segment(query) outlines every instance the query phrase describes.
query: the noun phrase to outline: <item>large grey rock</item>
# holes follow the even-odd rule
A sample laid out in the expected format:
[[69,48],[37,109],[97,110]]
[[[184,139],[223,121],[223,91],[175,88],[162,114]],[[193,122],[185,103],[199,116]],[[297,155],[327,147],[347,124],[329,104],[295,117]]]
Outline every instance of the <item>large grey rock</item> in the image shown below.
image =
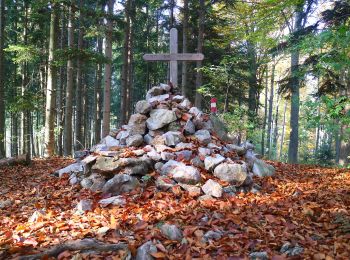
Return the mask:
[[228,129],[225,123],[220,120],[221,119],[214,115],[211,115],[210,118],[210,122],[211,120],[213,130],[220,139],[225,142],[229,142],[232,141],[228,134]]
[[214,176],[215,176],[222,180],[238,186],[242,184],[244,182],[247,177],[247,170],[245,166],[243,165],[238,164],[220,163],[214,170]]
[[196,167],[203,168],[204,168],[204,162],[197,156],[195,157],[191,160],[191,164]]
[[178,95],[175,96],[171,99],[175,102],[179,103],[183,101],[184,100],[184,96]]
[[142,101],[138,101],[135,106],[135,112],[141,114],[148,114],[151,110],[152,108],[150,104],[145,100],[140,100]]
[[210,179],[206,181],[206,182],[202,187],[203,192],[207,195],[214,196],[212,197],[220,198],[222,195],[223,190],[220,184],[216,182],[211,179]]
[[199,196],[201,193],[201,188],[197,186],[193,185],[186,184],[180,183],[179,184],[181,188],[182,188],[189,193],[190,196]]
[[267,260],[269,259],[268,254],[268,253],[264,251],[262,252],[253,252],[249,254],[249,259],[252,260]]
[[200,173],[195,167],[191,166],[179,166],[175,168],[169,173],[173,176],[171,177],[178,182],[188,184],[197,184],[199,181],[200,183],[201,177]]
[[181,132],[170,131],[162,135],[165,139],[165,145],[170,146],[175,146],[183,140],[183,136],[182,136]]
[[153,87],[148,91],[146,95],[146,99],[147,101],[152,97],[161,95],[165,93],[164,89],[158,86],[154,86],[156,87]]
[[131,136],[126,139],[126,145],[129,147],[137,147],[143,144],[143,136],[140,134],[136,134]]
[[208,242],[210,240],[217,240],[221,239],[222,235],[223,235],[221,231],[216,231],[210,230],[208,231],[204,234],[203,239],[204,242]]
[[245,155],[245,154],[247,151],[248,150],[244,147],[233,144],[227,144],[226,147],[229,151],[233,151],[237,152],[237,154],[241,156]]
[[190,109],[191,105],[191,103],[186,97],[179,105],[179,107],[186,109]]
[[144,137],[144,142],[149,145],[150,144],[152,143],[154,138],[148,134],[147,133]]
[[91,200],[87,200],[83,199],[84,200],[80,200],[77,205],[77,210],[81,212],[90,211],[92,210],[92,202]]
[[164,224],[160,227],[160,229],[162,234],[166,237],[171,240],[179,241],[179,242],[181,241],[183,237],[182,232],[176,225]]
[[161,159],[165,161],[174,160],[176,159],[176,154],[170,152],[162,151],[161,154]]
[[120,194],[132,191],[140,185],[139,181],[135,177],[125,174],[120,174],[116,175],[111,179],[107,181],[102,190],[102,192],[106,193],[110,193],[114,195],[120,195]]
[[206,170],[210,171],[214,170],[214,168],[225,160],[225,157],[224,157],[219,154],[215,154],[212,156],[207,156],[204,161],[205,167]]
[[202,157],[205,157],[210,155],[211,153],[211,149],[202,147],[199,147],[198,150],[198,155]]
[[182,161],[180,160],[184,160],[189,161],[192,157],[193,154],[192,151],[188,150],[183,150],[181,151],[175,152],[177,160]]
[[121,146],[122,145],[126,145],[126,139],[130,136],[130,132],[126,130],[122,130],[124,131],[121,131],[118,133],[116,138],[119,140]]
[[262,160],[258,159],[254,161],[253,168],[252,170],[253,174],[257,176],[263,178],[261,177],[266,177],[273,176],[275,172],[275,168],[273,166],[266,163]]
[[178,144],[175,146],[175,148],[180,149],[192,149],[194,147],[193,143],[186,143],[182,142]]
[[155,181],[156,186],[159,190],[166,191],[173,187],[173,186],[177,184],[170,178],[166,176],[159,176],[158,178],[157,176],[156,183]]
[[144,135],[146,131],[146,122],[147,118],[145,115],[141,114],[137,113],[139,114],[135,114],[131,115],[128,123],[130,134],[131,135],[135,135],[137,134]]
[[189,111],[189,113],[193,114],[196,118],[200,117],[203,113],[196,107],[191,107]]
[[182,127],[179,121],[176,121],[172,122],[168,125],[167,130],[173,132],[180,132]]
[[207,145],[208,144],[211,142],[211,136],[209,131],[207,130],[198,130],[195,134],[195,136],[201,144]]
[[121,143],[118,143],[120,142],[111,136],[109,135],[107,136],[106,137],[102,139],[100,143],[103,144],[104,144],[108,147],[120,146],[118,145]]
[[195,127],[194,123],[190,120],[187,120],[187,121],[184,127],[184,133],[188,135],[191,135],[195,133]]
[[152,103],[157,102],[162,102],[168,99],[169,99],[170,95],[168,94],[162,94],[164,95],[153,96],[155,97],[150,97],[148,100],[148,102],[152,104]]
[[115,196],[104,199],[101,199],[98,203],[102,205],[103,206],[107,206],[111,204],[114,205],[119,205],[121,206],[126,204],[126,200],[123,196],[119,195],[117,196]]
[[150,114],[150,118],[148,118],[146,122],[148,129],[153,130],[159,129],[163,127],[176,120],[177,118],[175,112],[165,109],[153,109]]
[[158,162],[159,161],[162,159],[161,155],[153,149],[147,153],[147,156],[154,161]]
[[176,160],[169,160],[169,161],[165,163],[162,167],[160,171],[161,175],[168,175],[171,171],[177,167],[182,166],[186,166],[183,163],[175,161]]
[[58,177],[62,177],[64,174],[79,173],[83,173],[84,171],[84,164],[80,162],[77,162],[70,165],[55,172],[58,176]]
[[294,246],[289,242],[285,242],[287,243],[284,243],[280,250],[280,253],[285,254],[288,256],[296,256],[302,254],[304,250],[305,249],[297,244]]
[[152,260],[155,258],[150,254],[158,252],[157,251],[157,248],[150,240],[142,245],[137,249],[137,252],[135,260]]
[[153,167],[153,165],[152,160],[145,156],[141,156],[143,157],[131,158],[119,158],[119,159],[107,157],[101,157],[97,158],[97,160],[95,164],[92,168],[93,172],[101,173],[101,174],[105,175],[116,174],[120,172],[122,170],[127,167],[132,167],[136,166],[143,167],[145,174],[147,174]]

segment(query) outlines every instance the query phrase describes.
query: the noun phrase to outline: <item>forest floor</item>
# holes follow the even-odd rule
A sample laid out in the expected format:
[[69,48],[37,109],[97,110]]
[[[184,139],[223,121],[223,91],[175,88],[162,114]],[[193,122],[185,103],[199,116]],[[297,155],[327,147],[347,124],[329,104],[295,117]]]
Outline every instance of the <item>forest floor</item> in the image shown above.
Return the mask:
[[[0,211],[0,259],[10,259],[44,250],[69,240],[76,240],[88,237],[110,243],[126,242],[132,255],[136,254],[137,247],[152,239],[159,251],[153,254],[154,259],[248,259],[250,252],[266,251],[271,259],[350,259],[350,171],[342,169],[321,168],[316,166],[292,165],[270,162],[278,169],[275,177],[255,180],[262,188],[262,192],[258,194],[239,194],[235,197],[201,201],[189,196],[187,192],[176,189],[171,192],[157,192],[151,181],[147,188],[142,191],[138,190],[126,196],[127,203],[123,206],[112,206],[102,207],[97,203],[101,198],[101,194],[94,194],[77,186],[70,186],[66,178],[59,179],[50,174],[55,170],[61,168],[72,161],[65,159],[57,158],[49,160],[36,160],[29,166],[4,167],[0,169],[0,201],[11,200]],[[58,256],[59,259],[121,259],[126,251],[95,253],[65,251]],[[182,229],[186,242],[171,241],[162,236],[159,230],[159,224],[165,222],[173,223]],[[280,254],[280,249],[285,242],[300,246],[304,249],[301,255],[292,257]],[[78,214],[75,208],[79,200],[87,198],[95,202],[92,211]],[[224,231],[222,238],[206,243],[202,241],[203,233],[216,229]]]

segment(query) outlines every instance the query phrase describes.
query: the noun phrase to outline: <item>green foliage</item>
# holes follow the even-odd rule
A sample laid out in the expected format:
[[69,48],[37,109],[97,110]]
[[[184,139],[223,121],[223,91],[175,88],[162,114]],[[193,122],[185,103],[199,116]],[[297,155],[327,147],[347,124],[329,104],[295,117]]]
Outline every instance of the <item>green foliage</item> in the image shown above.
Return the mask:
[[32,45],[22,45],[18,44],[20,45],[10,45],[4,50],[7,52],[14,54],[13,61],[13,62],[18,64],[26,62],[29,63],[34,63],[40,60],[41,52],[36,46]]

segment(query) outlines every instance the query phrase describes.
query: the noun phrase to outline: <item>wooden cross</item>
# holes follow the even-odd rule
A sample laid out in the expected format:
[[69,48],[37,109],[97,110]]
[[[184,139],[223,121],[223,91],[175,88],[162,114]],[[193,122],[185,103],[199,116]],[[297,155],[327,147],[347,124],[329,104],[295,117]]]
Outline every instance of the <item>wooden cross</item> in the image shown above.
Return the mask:
[[180,61],[199,61],[204,59],[204,55],[201,53],[178,53],[178,32],[176,28],[172,28],[170,31],[170,53],[168,54],[145,54],[143,57],[144,60],[153,62],[158,61],[169,61],[170,63],[170,82],[175,86],[173,87],[177,87],[178,83],[177,78],[178,80],[178,69],[177,62]]

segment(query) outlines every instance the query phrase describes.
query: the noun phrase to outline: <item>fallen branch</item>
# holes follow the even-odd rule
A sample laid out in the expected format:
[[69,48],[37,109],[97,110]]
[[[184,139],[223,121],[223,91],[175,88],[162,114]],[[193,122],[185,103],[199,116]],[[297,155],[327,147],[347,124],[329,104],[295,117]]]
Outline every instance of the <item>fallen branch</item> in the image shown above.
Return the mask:
[[28,154],[21,154],[23,155],[19,155],[16,157],[5,158],[0,160],[0,167],[5,166],[23,165],[29,165],[31,161],[30,155]]
[[61,253],[68,250],[69,251],[95,250],[98,251],[116,251],[122,249],[126,249],[127,245],[122,243],[114,244],[110,244],[101,242],[94,239],[82,239],[84,240],[80,240],[69,242],[55,246],[52,248],[44,252],[32,255],[22,256],[18,259],[23,260],[30,260],[41,259],[45,257],[56,257]]

